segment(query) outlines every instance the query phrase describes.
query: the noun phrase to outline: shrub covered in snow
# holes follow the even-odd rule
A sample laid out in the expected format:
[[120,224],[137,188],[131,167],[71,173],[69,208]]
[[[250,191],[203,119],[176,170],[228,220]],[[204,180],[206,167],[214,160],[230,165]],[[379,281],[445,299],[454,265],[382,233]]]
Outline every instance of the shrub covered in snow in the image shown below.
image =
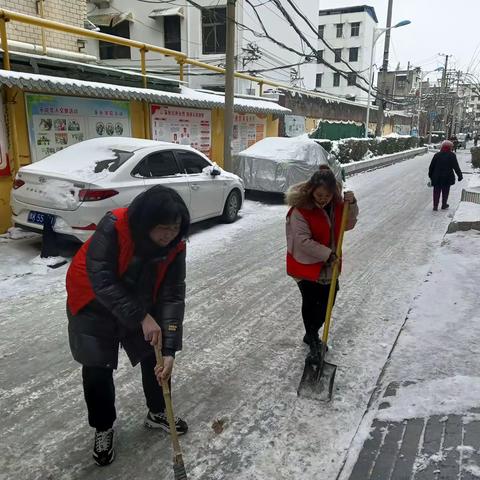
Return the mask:
[[385,137],[369,138],[351,138],[333,141],[323,139],[315,141],[321,144],[323,148],[334,155],[339,162],[344,164],[358,161],[370,158],[399,152],[411,149],[423,145],[423,141],[417,137],[393,135]]

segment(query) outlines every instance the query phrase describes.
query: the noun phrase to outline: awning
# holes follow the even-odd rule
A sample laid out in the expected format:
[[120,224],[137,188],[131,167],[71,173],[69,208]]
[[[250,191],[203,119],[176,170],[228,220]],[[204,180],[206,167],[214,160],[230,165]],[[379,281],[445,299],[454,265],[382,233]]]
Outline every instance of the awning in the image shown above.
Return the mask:
[[114,27],[124,21],[133,21],[133,16],[132,12],[115,12],[101,13],[97,11],[97,13],[88,16],[88,20],[97,26]]
[[184,16],[184,8],[182,7],[173,7],[175,8],[162,9],[164,10],[158,9],[154,10],[149,14],[149,18],[156,19],[161,17],[170,16],[179,16],[183,18]]

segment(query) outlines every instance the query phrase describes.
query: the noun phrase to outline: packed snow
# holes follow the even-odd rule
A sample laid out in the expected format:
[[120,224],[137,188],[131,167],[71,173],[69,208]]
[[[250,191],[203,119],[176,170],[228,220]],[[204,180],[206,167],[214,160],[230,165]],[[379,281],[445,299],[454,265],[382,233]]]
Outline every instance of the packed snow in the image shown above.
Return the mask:
[[[296,392],[307,348],[302,345],[303,328],[300,316],[300,295],[294,281],[285,276],[285,207],[279,197],[246,202],[239,221],[229,226],[210,221],[194,226],[188,247],[187,302],[183,352],[177,356],[173,385],[175,412],[189,421],[190,433],[181,439],[189,478],[200,480],[266,480],[335,479],[349,451],[362,447],[356,432],[363,429],[362,416],[419,287],[431,303],[436,290],[424,281],[435,257],[435,269],[446,268],[435,254],[439,249],[448,252],[448,275],[438,275],[442,286],[450,285],[434,309],[417,308],[415,326],[426,331],[410,331],[408,321],[401,337],[406,336],[403,352],[399,352],[397,369],[388,371],[384,381],[411,379],[418,383],[458,376],[470,377],[478,365],[480,350],[475,344],[462,354],[461,369],[455,361],[459,346],[480,339],[479,327],[472,323],[470,330],[454,329],[459,344],[451,344],[452,300],[460,294],[450,286],[461,285],[460,321],[475,318],[478,280],[467,282],[458,274],[471,266],[462,262],[466,252],[480,258],[470,233],[455,234],[455,240],[443,239],[452,212],[431,213],[431,193],[424,181],[431,153],[382,169],[348,178],[348,188],[356,192],[361,215],[355,230],[346,234],[344,267],[331,330],[329,360],[339,365],[332,403],[326,404],[297,397]],[[5,476],[30,480],[57,479],[122,480],[126,477],[148,479],[171,478],[171,449],[168,436],[142,428],[145,412],[139,369],[132,369],[123,354],[116,377],[118,422],[117,460],[106,470],[93,466],[90,452],[93,435],[87,424],[82,394],[80,367],[71,359],[66,332],[64,281],[66,265],[56,270],[36,263],[40,244],[34,237],[19,240],[5,239],[0,244],[0,260],[9,273],[1,281],[10,300],[1,305],[0,407],[4,413],[2,425],[0,469]],[[454,207],[461,193],[458,185],[452,189],[450,204]],[[221,418],[225,428],[213,430],[212,423]],[[419,347],[420,337],[432,340],[432,345]],[[430,375],[414,369],[422,363]],[[434,342],[432,332],[444,338]]]

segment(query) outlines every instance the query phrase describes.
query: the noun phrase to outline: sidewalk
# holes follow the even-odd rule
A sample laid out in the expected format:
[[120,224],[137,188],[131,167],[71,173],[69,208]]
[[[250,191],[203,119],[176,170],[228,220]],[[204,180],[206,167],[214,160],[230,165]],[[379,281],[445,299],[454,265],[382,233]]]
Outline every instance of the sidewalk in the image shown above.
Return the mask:
[[447,234],[433,261],[430,271],[415,299],[380,379],[367,411],[352,443],[343,469],[338,480],[449,480],[458,479],[467,480],[480,479],[480,283],[480,233],[477,229]]

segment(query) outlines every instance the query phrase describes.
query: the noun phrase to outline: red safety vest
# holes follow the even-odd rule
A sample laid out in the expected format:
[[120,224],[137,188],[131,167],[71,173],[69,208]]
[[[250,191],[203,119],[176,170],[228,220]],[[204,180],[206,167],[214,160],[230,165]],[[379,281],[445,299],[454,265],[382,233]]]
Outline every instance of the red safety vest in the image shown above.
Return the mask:
[[[330,226],[326,215],[321,212],[319,208],[310,209],[302,208],[298,208],[299,211],[306,220],[309,226],[313,240],[330,248]],[[311,264],[299,263],[287,250],[286,266],[288,275],[297,278],[313,281],[318,281],[324,262],[320,262]],[[335,206],[335,220],[334,225],[335,245],[337,245],[339,238],[343,208],[343,203],[337,203]],[[287,218],[291,215],[293,208],[291,208],[287,214]]]
[[[91,237],[80,249],[73,259],[67,273],[66,279],[67,301],[67,305],[72,314],[76,314],[96,297],[89,278],[86,267],[86,262],[87,252],[92,239]],[[112,211],[113,214],[117,219],[115,226],[118,236],[119,253],[118,260],[118,273],[119,279],[126,272],[134,253],[134,243],[132,239],[128,221],[128,208],[120,208]],[[168,267],[179,253],[186,248],[185,242],[181,241],[174,249],[170,251],[165,260],[159,263],[156,282],[153,294],[153,299],[155,300],[159,289],[167,271]]]

